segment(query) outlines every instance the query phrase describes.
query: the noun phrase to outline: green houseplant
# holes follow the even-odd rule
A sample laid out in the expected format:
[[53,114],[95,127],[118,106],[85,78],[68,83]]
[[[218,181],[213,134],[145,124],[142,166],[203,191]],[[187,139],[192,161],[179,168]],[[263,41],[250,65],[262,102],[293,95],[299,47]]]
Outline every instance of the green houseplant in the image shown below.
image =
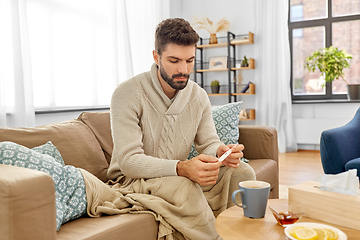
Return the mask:
[[313,52],[310,56],[306,57],[305,61],[304,66],[310,72],[314,72],[317,68],[323,74],[325,74],[325,82],[331,82],[335,80],[340,78],[347,84],[348,92],[348,99],[358,99],[360,91],[360,84],[351,84],[346,80],[345,80],[343,72],[344,68],[349,68],[350,66],[348,59],[352,59],[352,57],[349,53],[348,55],[345,50],[339,50],[335,47],[331,46],[328,48],[323,48]]
[[211,83],[211,92],[214,94],[219,93],[220,87],[219,81],[217,80],[213,80]]
[[249,66],[247,57],[245,56],[244,55],[244,59],[241,64],[241,67],[248,67]]

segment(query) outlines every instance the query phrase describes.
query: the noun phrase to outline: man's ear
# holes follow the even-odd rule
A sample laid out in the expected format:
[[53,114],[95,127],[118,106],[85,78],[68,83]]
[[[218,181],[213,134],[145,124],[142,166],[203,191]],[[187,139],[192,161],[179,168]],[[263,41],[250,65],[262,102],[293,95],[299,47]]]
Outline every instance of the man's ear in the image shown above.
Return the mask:
[[159,63],[160,57],[157,51],[153,50],[153,58],[156,64],[159,66]]

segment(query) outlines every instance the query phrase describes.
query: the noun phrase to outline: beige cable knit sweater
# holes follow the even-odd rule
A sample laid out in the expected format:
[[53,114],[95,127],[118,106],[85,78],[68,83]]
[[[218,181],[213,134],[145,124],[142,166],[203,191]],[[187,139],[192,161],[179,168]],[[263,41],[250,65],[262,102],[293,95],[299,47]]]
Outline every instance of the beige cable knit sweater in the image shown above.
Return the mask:
[[112,134],[114,145],[111,163],[108,172],[109,179],[115,179],[123,174],[130,178],[154,178],[166,176],[177,176],[176,165],[178,161],[186,160],[193,142],[197,151],[204,154],[215,156],[217,148],[223,143],[218,138],[211,114],[211,106],[206,92],[193,81],[189,81],[187,86],[178,92],[174,100],[170,100],[164,93],[157,76],[157,65],[153,64],[151,71],[136,76],[120,84],[113,93],[110,110]]

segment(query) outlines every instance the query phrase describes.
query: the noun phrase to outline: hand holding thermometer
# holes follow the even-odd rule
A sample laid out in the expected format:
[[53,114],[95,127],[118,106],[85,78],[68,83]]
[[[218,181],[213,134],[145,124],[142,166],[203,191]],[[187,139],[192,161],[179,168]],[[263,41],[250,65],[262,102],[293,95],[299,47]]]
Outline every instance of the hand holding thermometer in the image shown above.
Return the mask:
[[234,148],[239,144],[234,145],[231,149],[230,149],[225,152],[219,159],[219,162],[221,162],[231,154],[233,148]]

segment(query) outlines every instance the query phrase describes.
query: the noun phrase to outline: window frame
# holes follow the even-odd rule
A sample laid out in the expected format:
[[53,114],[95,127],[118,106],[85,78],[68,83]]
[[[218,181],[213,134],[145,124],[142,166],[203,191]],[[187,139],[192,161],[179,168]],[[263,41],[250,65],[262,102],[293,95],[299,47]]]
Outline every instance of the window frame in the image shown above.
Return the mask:
[[293,88],[293,41],[293,29],[299,28],[316,27],[325,27],[325,47],[330,47],[332,44],[332,24],[338,22],[352,21],[356,20],[360,20],[360,14],[351,14],[351,15],[332,17],[332,0],[327,0],[327,17],[325,18],[297,21],[291,22],[290,16],[291,8],[291,0],[288,0],[289,5],[288,14],[289,43],[290,47],[290,64],[291,68],[290,79],[290,84],[292,99],[293,101],[302,100],[308,101],[325,100],[334,100],[347,99],[347,94],[332,94],[332,83],[326,82],[325,94],[323,95],[314,94],[300,95],[294,95]]

